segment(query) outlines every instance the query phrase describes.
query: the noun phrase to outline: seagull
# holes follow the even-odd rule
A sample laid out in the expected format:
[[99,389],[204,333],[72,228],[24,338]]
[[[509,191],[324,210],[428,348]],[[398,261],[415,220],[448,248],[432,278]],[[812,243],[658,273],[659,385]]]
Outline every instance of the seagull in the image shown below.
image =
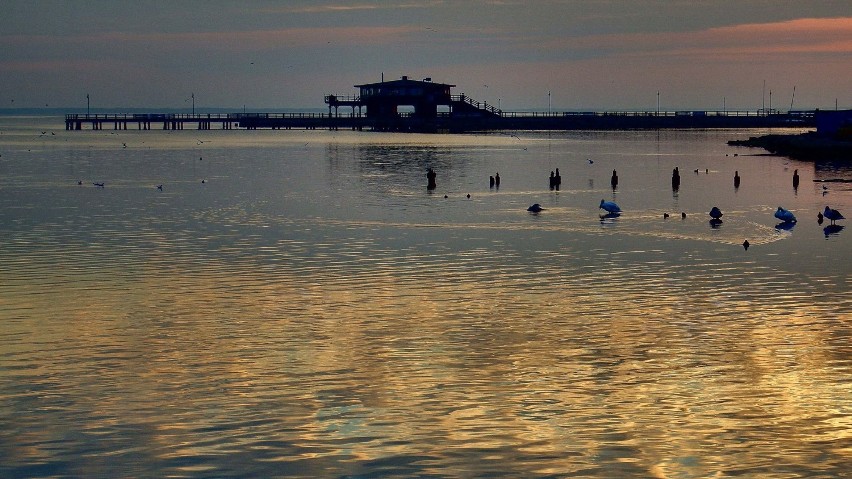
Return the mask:
[[710,216],[714,219],[720,219],[723,215],[723,214],[719,208],[714,206],[709,213]]
[[105,186],[105,183],[101,182],[102,183],[93,182],[93,185],[96,187],[101,187],[101,188]]
[[163,185],[161,184],[162,185],[158,185],[157,188],[158,190],[162,191],[163,189]]
[[527,211],[535,213],[537,213],[545,209],[543,208],[542,208],[540,204],[536,203],[528,207]]
[[817,216],[818,220],[818,224],[820,225],[823,224],[824,218],[823,214],[820,212],[819,211]]
[[589,164],[593,164],[595,162],[591,159],[587,159],[587,160]]
[[664,219],[670,218],[668,217],[670,216],[669,213],[664,213],[663,218],[664,216]]
[[774,216],[785,223],[795,223],[797,220],[793,213],[779,206],[775,212]]
[[745,240],[742,244],[745,250],[749,250],[748,249],[750,245],[750,244],[748,240]]
[[838,210],[829,208],[829,206],[826,206],[823,213],[824,217],[830,220],[831,224],[834,225],[836,220],[846,219]]
[[602,199],[599,208],[603,209],[609,213],[620,213],[621,211],[620,207],[615,203],[606,201]]

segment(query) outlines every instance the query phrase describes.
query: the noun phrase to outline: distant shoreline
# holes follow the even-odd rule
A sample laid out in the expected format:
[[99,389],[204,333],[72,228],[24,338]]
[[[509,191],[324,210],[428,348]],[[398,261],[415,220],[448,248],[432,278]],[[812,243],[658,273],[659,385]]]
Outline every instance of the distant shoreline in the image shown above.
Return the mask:
[[728,141],[729,146],[737,146],[762,148],[773,154],[787,156],[798,159],[813,161],[830,159],[834,161],[852,162],[852,141],[846,141],[823,137],[814,131],[805,133],[789,135],[781,134],[772,134],[756,137],[752,137],[746,140],[734,140]]

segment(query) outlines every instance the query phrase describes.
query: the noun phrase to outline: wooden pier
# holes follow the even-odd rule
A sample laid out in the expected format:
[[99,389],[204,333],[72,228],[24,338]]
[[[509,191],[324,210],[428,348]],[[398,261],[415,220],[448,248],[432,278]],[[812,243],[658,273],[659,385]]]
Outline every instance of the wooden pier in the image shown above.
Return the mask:
[[268,128],[281,129],[303,128],[307,129],[328,128],[341,122],[330,118],[320,113],[282,113],[278,114],[256,113],[211,113],[207,114],[65,114],[65,130],[83,130],[86,125],[92,130],[112,129],[117,130],[127,130],[128,126],[140,130],[149,130],[153,128],[165,130],[182,130],[188,127],[200,130],[220,129],[227,130],[241,128],[245,129]]
[[814,111],[791,111],[784,113],[774,111],[614,111],[592,112],[506,112],[487,103],[477,101],[463,94],[453,94],[451,90],[455,85],[434,82],[429,78],[415,80],[404,76],[397,80],[355,85],[360,90],[358,95],[325,95],[324,100],[329,109],[327,113],[225,113],[187,114],[183,113],[125,114],[67,114],[65,120],[66,130],[103,129],[126,130],[134,125],[139,130],[182,130],[189,126],[199,130],[222,129],[340,129],[412,132],[464,132],[494,130],[582,130],[750,128],[813,127],[816,123]]
[[815,127],[814,111],[763,114],[758,111],[688,111],[670,112],[636,111],[574,112],[507,112],[496,110],[496,114],[487,116],[459,115],[439,112],[434,117],[424,118],[408,113],[399,113],[391,117],[374,118],[355,112],[345,114],[307,113],[239,113],[183,114],[66,114],[65,119],[66,130],[126,130],[131,129],[146,130],[223,129],[304,129],[397,131],[404,132],[463,132],[497,130],[603,130],[626,129],[678,129]]

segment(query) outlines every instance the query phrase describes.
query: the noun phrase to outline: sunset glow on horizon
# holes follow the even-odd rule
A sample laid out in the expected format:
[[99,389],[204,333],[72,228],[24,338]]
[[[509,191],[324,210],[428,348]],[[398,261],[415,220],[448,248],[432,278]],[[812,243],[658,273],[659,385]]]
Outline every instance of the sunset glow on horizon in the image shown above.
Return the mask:
[[646,109],[655,103],[658,90],[664,109],[760,109],[764,82],[790,108],[792,89],[797,88],[793,109],[852,107],[852,18],[844,1],[767,8],[764,2],[719,2],[695,6],[652,1],[623,3],[542,1],[529,8],[522,2],[290,2],[285,6],[263,2],[150,3],[142,6],[124,2],[97,2],[71,6],[53,4],[51,16],[44,15],[46,2],[5,2],[0,26],[0,108],[80,107],[89,93],[94,108],[183,108],[185,98],[194,92],[200,107],[323,108],[323,94],[352,94],[354,84],[410,76],[458,85],[454,91],[516,111],[553,107],[560,109]]

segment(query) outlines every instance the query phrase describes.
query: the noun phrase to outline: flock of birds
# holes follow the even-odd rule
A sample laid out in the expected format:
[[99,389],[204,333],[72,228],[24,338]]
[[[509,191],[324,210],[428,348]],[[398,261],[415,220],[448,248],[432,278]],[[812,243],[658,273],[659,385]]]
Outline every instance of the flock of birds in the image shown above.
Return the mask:
[[[822,225],[826,219],[830,221],[830,225],[825,228],[826,235],[840,231],[843,227],[835,224],[835,222],[846,218],[838,210],[825,206],[824,210],[817,214],[818,225]],[[779,206],[773,216],[782,222],[775,227],[781,229],[791,229],[797,222],[797,218],[791,211]],[[602,199],[599,205],[599,209],[603,209],[606,213],[600,219],[619,217],[622,211],[619,205],[612,201]],[[713,206],[709,212],[711,226],[715,228],[721,225],[723,213],[717,206]],[[545,209],[538,202],[526,208],[530,213],[537,214]],[[793,174],[793,185],[795,189],[799,186],[799,180],[798,169]],[[737,170],[734,177],[734,187],[738,188],[741,180]],[[613,170],[612,184],[614,189],[617,184],[617,173]],[[744,248],[748,249],[749,243],[747,239],[743,244]],[[664,213],[662,218],[666,219],[670,217],[669,213]],[[681,212],[682,219],[686,219],[686,212]],[[589,165],[595,162],[591,159],[587,159]],[[694,173],[699,173],[700,169],[695,169]],[[677,176],[677,167],[673,172]],[[704,171],[709,174],[709,168]],[[823,190],[828,189],[823,185]]]
[[[838,220],[846,219],[837,209],[833,209],[828,206],[826,206],[823,212],[818,213],[818,223],[822,224],[825,219],[829,219],[832,225]],[[785,223],[796,223],[797,219],[791,211],[779,206],[773,216]],[[602,199],[598,208],[605,210],[608,214],[617,215],[622,212],[621,208],[614,202]],[[719,207],[713,206],[708,214],[714,220],[720,221],[723,214]],[[528,207],[527,211],[535,213],[539,213],[545,209],[538,202]],[[664,212],[664,218],[668,218],[669,214]],[[686,213],[681,213],[682,217],[686,217]]]
[[[774,217],[780,220],[781,224],[777,227],[788,229],[797,222],[797,219],[791,211],[779,206],[775,212]],[[830,221],[830,227],[834,227],[836,221],[841,220],[846,218],[837,210],[825,205],[824,211],[817,214],[818,224],[822,225],[825,219]],[[619,216],[622,211],[618,204],[614,202],[602,199],[598,208],[607,212],[607,214],[601,218],[610,218]],[[711,218],[710,222],[711,226],[716,227],[721,225],[723,213],[716,205],[708,213]],[[535,203],[527,208],[527,211],[537,214],[545,209],[539,203]],[[747,239],[743,243],[743,247],[747,250],[750,245]],[[686,212],[681,213],[682,218],[686,218]],[[664,213],[664,219],[670,216],[668,213]]]

